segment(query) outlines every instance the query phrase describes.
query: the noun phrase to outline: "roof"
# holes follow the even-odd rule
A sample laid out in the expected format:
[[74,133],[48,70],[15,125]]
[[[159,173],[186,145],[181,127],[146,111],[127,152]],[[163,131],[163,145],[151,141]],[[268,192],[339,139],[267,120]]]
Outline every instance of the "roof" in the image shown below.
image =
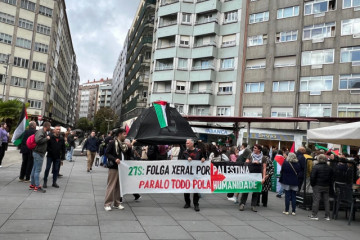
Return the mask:
[[287,118],[265,117],[240,117],[208,116],[185,116],[183,117],[189,121],[210,122],[232,122],[236,123],[241,122],[245,122],[249,123],[254,122],[333,122],[337,123],[344,122],[353,122],[360,121],[360,118],[352,118],[348,117],[342,118],[321,117],[307,118]]

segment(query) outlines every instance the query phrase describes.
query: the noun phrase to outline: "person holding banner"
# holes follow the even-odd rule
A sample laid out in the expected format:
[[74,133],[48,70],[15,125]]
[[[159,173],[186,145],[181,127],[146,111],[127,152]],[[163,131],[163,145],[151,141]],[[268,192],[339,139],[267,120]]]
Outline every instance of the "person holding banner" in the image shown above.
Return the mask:
[[[105,211],[112,211],[112,203],[114,208],[121,210],[125,208],[122,205],[122,199],[120,196],[120,187],[118,170],[118,166],[121,160],[130,159],[132,146],[136,140],[133,140],[132,143],[126,143],[125,140],[127,135],[126,130],[121,128],[116,131],[114,141],[110,142],[106,150],[106,156],[108,161],[107,163],[108,171],[107,190],[106,190],[104,207]],[[134,194],[136,201],[140,198],[140,194]]]
[[[266,166],[267,160],[265,156],[263,155],[261,146],[257,144],[255,144],[253,148],[253,152],[249,158],[247,159],[245,163],[250,164],[262,165],[262,174],[263,178],[262,181],[263,185],[266,179]],[[251,205],[251,209],[253,212],[257,212],[256,206],[258,201],[259,196],[259,192],[253,192],[252,194]],[[248,193],[242,193],[241,196],[240,204],[239,209],[240,211],[244,211],[246,202],[248,197]]]
[[[187,139],[186,142],[186,150],[183,152],[182,157],[181,159],[185,159],[189,161],[196,160],[201,160],[202,163],[203,161],[204,163],[205,159],[201,150],[194,147],[194,140],[192,139]],[[193,195],[193,199],[194,209],[196,212],[200,211],[199,204],[199,199],[200,197],[198,193],[194,193]],[[184,207],[185,209],[190,207],[191,206],[190,193],[184,193],[185,204]]]

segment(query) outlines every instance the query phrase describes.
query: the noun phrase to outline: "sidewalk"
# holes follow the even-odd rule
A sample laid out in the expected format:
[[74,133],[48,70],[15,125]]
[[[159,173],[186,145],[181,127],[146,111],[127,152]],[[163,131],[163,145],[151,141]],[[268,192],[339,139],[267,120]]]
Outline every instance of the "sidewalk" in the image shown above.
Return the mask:
[[[357,213],[357,220],[349,227],[342,211],[338,220],[329,222],[321,219],[317,221],[311,221],[306,217],[311,213],[298,209],[296,216],[286,216],[282,214],[284,198],[280,199],[276,198],[274,193],[269,193],[269,208],[258,207],[258,213],[251,212],[248,205],[244,212],[240,212],[237,205],[227,200],[225,194],[204,195],[200,200],[200,213],[195,212],[192,208],[183,210],[184,201],[182,194],[159,194],[143,195],[141,201],[135,202],[132,195],[126,196],[124,204],[125,210],[104,211],[103,204],[107,178],[107,169],[100,167],[94,167],[92,173],[86,173],[86,159],[82,156],[75,157],[75,163],[64,162],[61,172],[64,176],[58,180],[59,190],[50,186],[52,182],[50,177],[46,194],[39,193],[28,190],[29,184],[18,182],[21,154],[11,153],[18,158],[13,165],[7,165],[9,154],[5,156],[4,167],[0,169],[0,240],[15,239],[32,239],[36,240],[45,239],[130,239],[134,240],[141,239],[219,239],[223,240],[232,239],[289,239],[293,240],[308,239],[324,239],[328,240],[345,239],[352,240],[359,239],[360,233],[360,217]],[[319,217],[324,216],[321,211]],[[44,166],[41,175],[43,177]]]

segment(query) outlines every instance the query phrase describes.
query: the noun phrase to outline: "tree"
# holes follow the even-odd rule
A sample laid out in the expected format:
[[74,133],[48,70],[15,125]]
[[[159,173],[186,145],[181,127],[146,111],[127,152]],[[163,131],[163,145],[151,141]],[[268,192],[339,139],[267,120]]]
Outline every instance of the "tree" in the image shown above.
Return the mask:
[[89,131],[91,131],[92,130],[94,126],[92,121],[89,120],[85,117],[79,119],[76,125],[76,128],[83,130],[84,132]]
[[112,109],[108,107],[103,107],[105,108],[100,108],[100,110],[95,114],[94,121],[94,126],[97,131],[103,134],[105,134],[109,128],[110,131],[115,125],[118,119],[118,117]]
[[[4,101],[0,100],[0,122],[6,122],[9,128],[10,132],[13,132],[18,123],[19,118],[22,111],[23,106],[23,102],[19,100],[15,99],[16,100],[10,100]],[[25,105],[26,107],[30,104],[26,103]]]

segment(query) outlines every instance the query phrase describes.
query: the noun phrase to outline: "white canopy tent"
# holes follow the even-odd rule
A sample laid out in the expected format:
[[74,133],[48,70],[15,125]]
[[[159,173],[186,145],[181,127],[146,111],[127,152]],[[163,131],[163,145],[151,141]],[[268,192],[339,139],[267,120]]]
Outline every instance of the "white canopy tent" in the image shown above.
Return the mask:
[[[68,130],[66,128],[61,126],[60,128],[62,129],[59,131],[64,133]],[[40,126],[36,126],[36,130],[42,129],[42,126],[38,127]],[[51,127],[51,129],[54,129],[54,127]]]
[[354,123],[343,124],[326,127],[321,128],[311,129],[307,131],[307,136],[308,140],[316,141],[320,142],[338,144],[345,145],[356,146],[360,147],[360,122],[352,122]]

